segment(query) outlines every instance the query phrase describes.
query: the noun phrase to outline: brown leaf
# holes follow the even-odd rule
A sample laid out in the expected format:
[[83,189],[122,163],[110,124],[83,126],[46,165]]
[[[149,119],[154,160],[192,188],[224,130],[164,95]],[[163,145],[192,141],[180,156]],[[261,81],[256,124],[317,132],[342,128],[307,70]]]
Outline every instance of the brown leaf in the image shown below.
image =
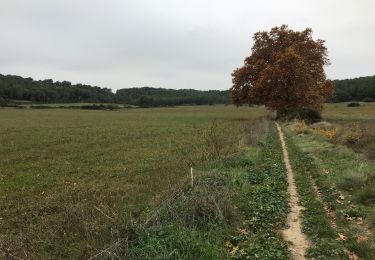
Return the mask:
[[367,238],[364,236],[358,236],[356,240],[357,243],[360,243],[366,240]]
[[344,235],[340,233],[338,233],[339,239],[339,240],[346,241],[347,239],[348,238]]

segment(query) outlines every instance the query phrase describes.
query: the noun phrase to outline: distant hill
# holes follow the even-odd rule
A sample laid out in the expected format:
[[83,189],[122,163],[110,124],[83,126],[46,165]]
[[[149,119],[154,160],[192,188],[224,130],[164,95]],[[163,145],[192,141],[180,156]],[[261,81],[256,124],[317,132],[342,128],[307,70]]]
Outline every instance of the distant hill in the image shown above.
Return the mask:
[[[224,104],[231,103],[230,94],[230,90],[218,91],[220,90],[213,90],[203,91],[191,89],[182,89],[180,90],[148,87],[119,89],[114,94],[111,89],[88,85],[80,84],[72,84],[68,81],[56,82],[50,79],[42,80],[35,80],[12,75],[4,75],[0,74],[0,105],[8,104],[17,100],[18,102],[25,101],[36,103],[74,103],[78,102],[107,103],[114,103],[134,105],[144,107],[168,106],[181,105],[195,105]],[[352,79],[338,80],[334,80],[335,88],[335,96],[328,101],[333,102],[360,101],[375,101],[375,76],[369,76]]]

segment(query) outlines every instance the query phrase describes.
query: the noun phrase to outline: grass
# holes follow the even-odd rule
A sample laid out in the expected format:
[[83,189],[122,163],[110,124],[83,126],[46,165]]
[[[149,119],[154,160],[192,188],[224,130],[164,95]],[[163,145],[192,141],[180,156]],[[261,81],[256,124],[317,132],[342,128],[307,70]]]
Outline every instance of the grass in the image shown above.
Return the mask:
[[[91,111],[54,109],[32,110],[20,110],[9,108],[0,109],[0,197],[0,218],[1,249],[23,258],[87,258],[122,237],[122,228],[130,222],[140,220],[162,199],[164,194],[181,182],[189,172],[190,165],[196,167],[205,161],[214,159],[217,155],[209,152],[208,146],[214,145],[222,158],[238,151],[238,146],[245,139],[244,128],[250,118],[255,118],[264,114],[264,110],[244,107],[239,109],[221,106],[201,106],[199,107],[186,107],[124,110],[114,111]],[[210,135],[211,127],[216,127],[217,136]]]
[[[60,109],[28,109],[0,108],[0,258],[10,254],[23,258],[88,258],[100,253],[97,258],[121,257],[135,259],[219,259],[223,258],[246,259],[288,259],[290,254],[278,231],[284,226],[288,209],[286,175],[278,136],[274,125],[257,119],[266,114],[263,108],[211,106],[141,109],[123,109],[116,111],[95,111]],[[370,130],[374,127],[375,104],[367,104],[361,107],[349,108],[342,104],[327,105],[323,116],[338,129],[333,138],[328,139],[315,131],[302,131],[298,134],[287,131],[287,139],[301,202],[307,209],[304,213],[304,230],[314,243],[307,254],[314,259],[346,259],[345,247],[365,259],[374,259],[374,235],[369,235],[357,242],[367,229],[373,232],[375,226],[374,197],[374,162],[372,157],[374,137]],[[338,226],[337,231],[331,227],[323,207],[323,203],[335,210]],[[313,177],[322,192],[323,202],[318,200],[308,177]],[[187,184],[191,166],[197,177],[192,188]],[[348,143],[348,129],[360,134],[354,143]],[[338,233],[348,236],[346,241],[336,241]],[[160,205],[167,205],[150,218]],[[175,194],[171,202],[165,199]],[[180,187],[178,196],[173,191]],[[352,128],[354,123],[360,128]]]
[[348,257],[344,250],[343,244],[335,240],[338,236],[338,235],[335,229],[333,229],[324,208],[324,204],[319,199],[313,189],[313,184],[310,178],[315,177],[319,173],[317,167],[310,157],[299,150],[289,137],[290,133],[287,139],[288,148],[291,160],[292,167],[294,171],[296,183],[301,205],[305,208],[303,211],[303,232],[307,234],[312,242],[312,246],[308,249],[307,256],[313,259],[348,259]]
[[[375,105],[367,104],[361,107],[349,108],[342,104],[329,105],[325,113],[325,120],[334,124],[337,129],[337,134],[331,140],[312,130],[304,131],[297,134],[289,130],[289,146],[296,170],[301,179],[298,183],[302,197],[306,200],[305,204],[310,214],[305,216],[305,227],[307,232],[314,240],[314,236],[319,238],[316,242],[317,248],[311,248],[315,255],[324,254],[324,250],[319,248],[321,244],[317,243],[324,237],[324,233],[331,236],[330,240],[334,243],[338,244],[332,240],[335,232],[327,226],[327,222],[322,215],[322,206],[318,201],[314,201],[314,197],[311,191],[311,182],[305,177],[313,177],[321,192],[324,203],[329,207],[333,209],[336,217],[337,228],[336,237],[339,233],[345,236],[342,245],[363,259],[375,259],[374,219],[375,213],[374,209],[375,193],[374,186],[375,172],[375,163],[372,157],[372,147],[375,142],[373,132],[362,132],[357,143],[351,144],[347,143],[346,137],[353,133],[348,133],[353,124],[357,125],[360,129],[375,126]],[[361,139],[367,145],[360,145]],[[359,131],[351,129],[355,133]]]
[[[272,124],[264,139],[265,147],[253,146],[259,153],[255,152],[254,149],[245,149],[242,154],[223,161],[212,161],[199,171],[196,183],[192,188],[183,190],[183,194],[162,210],[158,218],[145,228],[135,226],[136,229],[128,239],[121,256],[127,259],[219,259],[227,258],[240,259],[289,259],[289,252],[287,246],[278,233],[279,228],[285,225],[285,220],[288,209],[286,190],[287,186],[285,169],[283,165],[276,129]],[[259,122],[253,122],[254,128],[259,129]]]
[[264,147],[255,166],[248,174],[249,181],[251,186],[246,197],[249,201],[245,210],[246,217],[244,223],[246,228],[250,231],[250,235],[247,237],[240,236],[237,242],[239,249],[233,256],[238,259],[289,259],[290,255],[286,243],[282,239],[278,231],[286,225],[286,216],[289,210],[287,190],[286,170],[284,164],[281,150],[281,146],[275,125],[271,123],[267,136],[264,142]]
[[369,160],[375,161],[375,131],[374,133],[375,125],[375,103],[362,103],[361,107],[346,107],[345,104],[333,104],[329,105],[323,115],[324,115],[325,119],[336,124],[338,129],[338,133],[332,141],[335,144],[345,145],[348,146],[356,152],[364,154]]

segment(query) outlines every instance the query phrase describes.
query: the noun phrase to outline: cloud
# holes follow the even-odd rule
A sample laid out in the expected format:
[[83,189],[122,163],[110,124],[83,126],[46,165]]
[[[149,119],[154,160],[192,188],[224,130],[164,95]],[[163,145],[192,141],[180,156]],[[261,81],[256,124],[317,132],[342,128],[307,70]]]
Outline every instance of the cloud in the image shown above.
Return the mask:
[[344,78],[374,74],[372,70],[375,66],[375,38],[372,34],[375,28],[375,19],[371,11],[375,9],[375,2],[368,0],[356,1],[290,0],[286,1],[204,0],[199,1],[165,0],[152,1],[140,0],[136,1],[116,0],[101,1],[97,0],[67,0],[63,1],[35,0],[5,0],[0,3],[0,28],[2,32],[2,39],[0,43],[0,73],[30,76],[39,79],[50,78],[97,85],[114,89],[147,85],[151,86],[173,88],[218,89],[228,89],[231,85],[231,73],[234,68],[241,66],[244,58],[249,54],[252,43],[251,36],[258,30],[268,30],[275,25],[289,24],[291,28],[300,30],[309,27],[314,29],[314,37],[326,40],[332,65],[326,70],[330,78]]

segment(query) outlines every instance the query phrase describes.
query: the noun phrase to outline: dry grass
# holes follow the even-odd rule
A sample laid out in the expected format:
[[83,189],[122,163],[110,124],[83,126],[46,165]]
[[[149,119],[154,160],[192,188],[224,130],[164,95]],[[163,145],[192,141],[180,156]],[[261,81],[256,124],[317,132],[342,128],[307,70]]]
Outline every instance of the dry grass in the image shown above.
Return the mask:
[[339,104],[329,105],[324,113],[324,118],[333,123],[338,127],[337,135],[331,141],[336,144],[346,145],[355,151],[364,154],[369,159],[373,161],[375,160],[375,103],[364,103],[359,107],[351,108],[347,107],[343,104]]
[[337,131],[331,139],[322,137],[318,134],[302,135],[293,135],[293,142],[315,162],[317,170],[313,173],[325,201],[335,212],[339,232],[348,238],[344,241],[347,248],[363,259],[374,259],[375,255],[375,212],[374,208],[375,202],[375,174],[374,170],[375,164],[375,104],[367,103],[361,107],[351,108],[343,104],[328,105],[324,113],[324,119],[333,124]]

